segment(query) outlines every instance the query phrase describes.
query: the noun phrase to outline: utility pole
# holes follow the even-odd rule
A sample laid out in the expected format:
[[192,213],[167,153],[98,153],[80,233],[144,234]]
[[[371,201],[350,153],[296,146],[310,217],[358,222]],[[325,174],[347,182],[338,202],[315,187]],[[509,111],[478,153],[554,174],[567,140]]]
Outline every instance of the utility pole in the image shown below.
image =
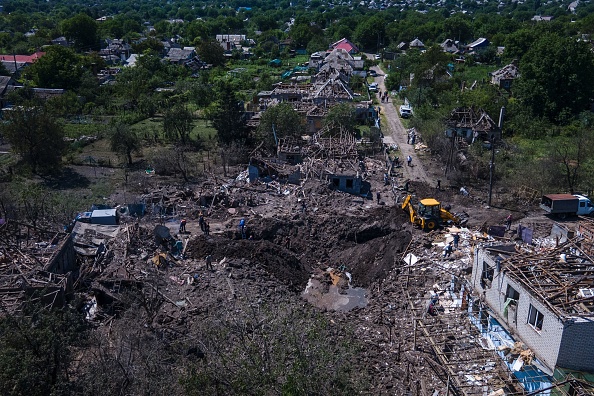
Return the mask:
[[[490,172],[489,183],[488,206],[491,207],[492,201],[492,195],[493,183],[495,162],[495,134],[492,134],[490,139],[491,143],[491,160],[489,166]],[[499,119],[498,124],[498,129],[500,133],[502,133],[503,121],[505,114],[505,107],[501,107]]]

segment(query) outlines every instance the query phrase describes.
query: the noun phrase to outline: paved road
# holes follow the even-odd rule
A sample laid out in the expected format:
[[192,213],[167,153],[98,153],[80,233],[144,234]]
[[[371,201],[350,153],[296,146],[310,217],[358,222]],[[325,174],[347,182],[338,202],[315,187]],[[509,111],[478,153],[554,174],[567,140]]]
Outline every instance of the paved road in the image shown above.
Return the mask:
[[[420,161],[414,149],[414,146],[407,143],[407,132],[403,126],[397,109],[389,98],[389,103],[380,103],[381,111],[385,116],[387,120],[387,125],[382,125],[382,129],[384,134],[384,143],[389,144],[397,144],[400,150],[401,154],[400,158],[405,164],[402,169],[404,174],[404,178],[414,181],[422,181],[427,183],[431,182],[423,165]],[[379,86],[379,88],[382,92],[386,91],[384,80],[384,73],[377,65],[371,68],[376,71],[378,75],[375,79]],[[412,167],[406,166],[406,159],[409,154],[412,158]]]

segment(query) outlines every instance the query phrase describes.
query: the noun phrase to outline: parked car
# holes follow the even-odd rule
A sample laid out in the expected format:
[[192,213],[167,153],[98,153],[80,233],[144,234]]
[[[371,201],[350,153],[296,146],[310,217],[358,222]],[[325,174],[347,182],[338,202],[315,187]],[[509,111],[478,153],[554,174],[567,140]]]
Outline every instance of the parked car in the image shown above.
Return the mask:
[[399,107],[399,112],[401,117],[404,118],[408,118],[412,116],[412,107],[411,109],[410,105],[404,104]]
[[369,70],[369,75],[373,77],[377,77],[377,72],[374,70]]
[[378,83],[374,82],[370,84],[369,85],[369,91],[373,92],[377,92],[378,90]]
[[375,54],[375,58],[376,60],[380,60],[381,59],[381,55],[379,54]]

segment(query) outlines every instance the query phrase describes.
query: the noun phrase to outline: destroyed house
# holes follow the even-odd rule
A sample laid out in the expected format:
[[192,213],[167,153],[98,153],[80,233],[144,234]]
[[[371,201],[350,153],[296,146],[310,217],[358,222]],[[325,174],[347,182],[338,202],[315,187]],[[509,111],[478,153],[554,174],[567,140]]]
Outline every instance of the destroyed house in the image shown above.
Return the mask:
[[456,108],[450,113],[450,117],[446,121],[446,136],[452,138],[459,138],[463,139],[468,143],[473,143],[476,141],[489,141],[493,139],[497,140],[501,138],[501,132],[494,121],[484,110],[480,109],[476,112],[473,108],[467,107]]
[[342,175],[334,174],[328,176],[331,183],[333,187],[341,191],[346,192],[352,194],[358,195],[362,194],[364,189],[363,182],[362,178],[358,175]]
[[492,84],[504,89],[509,90],[511,87],[512,81],[520,76],[518,67],[515,64],[511,63],[496,71],[489,73],[491,80]]
[[505,327],[516,339],[527,346],[542,365],[541,369],[549,374],[571,370],[594,374],[594,345],[591,338],[594,333],[594,264],[580,247],[581,241],[576,237],[555,248],[520,248],[512,244],[493,244],[479,246],[475,255],[472,271],[472,287],[481,304],[487,307],[487,313]]

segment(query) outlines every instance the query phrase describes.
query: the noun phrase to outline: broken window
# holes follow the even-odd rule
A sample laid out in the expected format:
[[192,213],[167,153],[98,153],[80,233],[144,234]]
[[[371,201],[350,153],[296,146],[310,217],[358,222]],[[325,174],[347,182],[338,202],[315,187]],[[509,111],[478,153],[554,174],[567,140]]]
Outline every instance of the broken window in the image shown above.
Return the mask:
[[528,319],[528,324],[529,324],[539,331],[542,330],[544,315],[540,312],[531,304],[530,303]]
[[494,272],[494,268],[489,265],[486,261],[483,261],[483,266],[481,278],[481,285],[483,288],[488,287],[490,287],[493,280]]
[[507,286],[506,295],[506,300],[509,299],[514,300],[516,303],[519,299],[519,292],[515,290],[512,286],[508,284]]
[[348,189],[352,189],[353,187],[353,179],[347,179],[346,182],[346,188]]

